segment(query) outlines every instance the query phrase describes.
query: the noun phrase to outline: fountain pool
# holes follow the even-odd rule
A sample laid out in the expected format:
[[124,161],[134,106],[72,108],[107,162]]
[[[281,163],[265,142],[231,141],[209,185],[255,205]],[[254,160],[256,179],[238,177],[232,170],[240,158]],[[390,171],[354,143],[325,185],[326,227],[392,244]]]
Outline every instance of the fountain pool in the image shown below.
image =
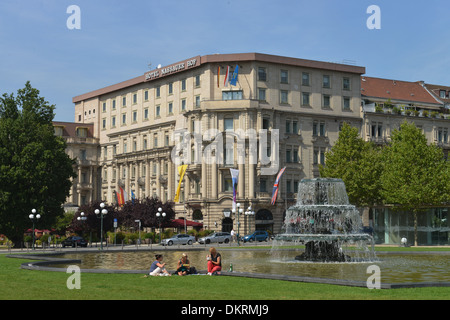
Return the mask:
[[[381,283],[392,283],[450,282],[450,261],[448,252],[438,253],[429,252],[425,253],[378,253],[378,261],[368,262],[310,262],[295,260],[300,251],[293,249],[285,249],[279,250],[275,253],[268,249],[231,249],[217,248],[223,258],[223,270],[227,271],[231,262],[234,272],[262,273],[269,274],[356,281],[366,281],[368,277],[367,267],[373,264],[379,266],[381,273]],[[98,253],[68,253],[61,255],[61,258],[81,260],[80,269],[140,270],[145,273],[153,261],[155,253],[163,253],[168,270],[175,270],[177,262],[183,252],[187,253],[192,264],[198,270],[205,270],[207,249],[203,250],[181,251],[163,250],[135,251],[113,251]],[[54,266],[64,268],[68,265],[59,264]]]

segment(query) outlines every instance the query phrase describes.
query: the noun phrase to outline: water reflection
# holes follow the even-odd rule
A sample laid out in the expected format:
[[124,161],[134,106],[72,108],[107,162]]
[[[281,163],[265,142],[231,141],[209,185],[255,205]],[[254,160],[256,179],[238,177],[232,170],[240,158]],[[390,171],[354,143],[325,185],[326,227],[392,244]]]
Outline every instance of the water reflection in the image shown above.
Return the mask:
[[[369,275],[366,273],[368,265],[377,264],[381,270],[382,283],[427,282],[450,282],[450,260],[448,255],[392,255],[378,255],[379,261],[367,263],[314,263],[298,261],[294,259],[298,252],[293,250],[280,251],[275,254],[268,250],[219,250],[222,256],[222,269],[227,271],[232,262],[234,271],[241,272],[267,273],[272,274],[291,275],[321,278],[366,281]],[[156,253],[163,253],[167,269],[174,270],[183,251],[156,251],[111,252],[91,253],[72,253],[63,255],[63,258],[78,259],[82,260],[80,267],[84,269],[93,269],[97,268],[127,270],[148,270]],[[207,249],[198,251],[187,251],[191,264],[198,270],[206,270],[206,261]]]

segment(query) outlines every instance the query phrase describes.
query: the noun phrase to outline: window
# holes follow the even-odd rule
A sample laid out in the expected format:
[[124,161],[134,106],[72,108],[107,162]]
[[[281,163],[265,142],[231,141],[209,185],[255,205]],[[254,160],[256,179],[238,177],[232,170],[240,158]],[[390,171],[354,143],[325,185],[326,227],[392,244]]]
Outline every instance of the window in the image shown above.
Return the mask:
[[323,148],[316,148],[314,149],[313,158],[313,164],[315,165],[322,164],[320,165],[325,165],[325,149]]
[[261,81],[266,81],[267,77],[266,68],[260,67],[258,69],[258,80]]
[[125,95],[123,98],[122,96],[122,106],[125,107],[126,107],[127,102],[126,97]]
[[195,96],[195,107],[198,108],[200,107],[200,96]]
[[343,80],[343,90],[348,90],[352,89],[350,87],[350,78],[346,77],[344,77]]
[[233,118],[225,118],[224,121],[224,130],[234,130]]
[[224,147],[224,155],[225,163],[223,163],[227,166],[233,166],[234,164],[234,145],[231,143],[226,143]]
[[115,110],[116,108],[116,100],[114,100],[116,99],[112,100],[112,110]]
[[[127,144],[126,140],[124,140],[123,145],[123,153],[127,153]],[[124,172],[124,177],[125,175],[125,170]]]
[[446,98],[446,91],[444,90],[440,90],[439,96],[441,97],[439,98]]
[[103,102],[102,105],[102,112],[106,112],[106,102]]
[[111,126],[113,129],[116,125],[116,117],[114,116],[112,116],[111,121]]
[[182,79],[181,82],[181,91],[186,91],[186,79]]
[[161,94],[161,90],[160,86],[159,86],[155,88],[156,92],[156,98],[160,98]]
[[168,105],[168,114],[171,115],[173,114],[173,104],[171,101]]
[[286,70],[281,70],[280,73],[280,82],[282,83],[286,83],[287,85],[288,81],[288,71]]
[[242,100],[243,94],[243,92],[241,91],[223,91],[222,94],[222,99],[225,100]]
[[372,138],[381,138],[383,135],[383,125],[382,123],[378,123],[374,122],[371,126],[371,134]]
[[137,111],[133,111],[133,122],[137,122]]
[[314,121],[313,124],[313,136],[325,136],[326,131],[325,126],[325,122],[321,121]]
[[137,143],[136,139],[133,139],[133,150],[134,152],[137,151]]
[[295,163],[298,163],[298,153],[296,149],[294,147],[293,152],[293,161],[291,162]]
[[195,78],[195,87],[200,87],[200,75],[196,75]]
[[154,135],[154,140],[153,147],[156,148],[158,147],[158,135],[156,132]]
[[323,88],[331,88],[330,77],[329,75],[323,75]]
[[286,120],[285,128],[285,132],[288,134],[291,133],[291,122],[290,120]]
[[137,93],[134,93],[133,96],[133,104],[137,104]]
[[260,192],[267,192],[267,180],[265,179],[260,179]]
[[[146,150],[148,146],[147,145],[147,140],[145,137],[143,140],[143,150]],[[144,168],[145,170],[145,165]]]
[[343,97],[343,110],[351,110],[350,105],[350,98],[348,97]]
[[286,90],[280,90],[280,103],[283,104],[288,104],[288,98],[289,92]]
[[76,132],[77,137],[84,138],[88,137],[87,136],[88,130],[88,128],[78,128],[77,127]]
[[173,83],[169,83],[168,86],[168,94],[171,95],[173,94]]
[[323,95],[323,107],[325,108],[329,108],[331,107],[330,100],[330,95]]
[[310,86],[310,74],[305,72],[303,72],[302,75],[302,85],[305,86]]
[[148,101],[149,97],[149,94],[147,89],[144,93],[144,100],[147,101]]
[[147,108],[145,108],[144,111],[144,120],[148,120],[149,113],[149,109]]
[[265,129],[269,130],[270,120],[267,118],[263,118],[262,124],[263,128],[264,129]]
[[181,102],[181,111],[185,111],[186,109],[186,99],[182,99]]
[[262,88],[258,88],[258,100],[261,101],[266,101],[266,89]]
[[286,163],[288,163],[292,162],[291,152],[292,150],[290,149],[286,149]]
[[232,178],[228,176],[224,176],[223,185],[223,192],[231,192],[233,191]]
[[160,105],[157,105],[155,108],[155,117],[158,117],[156,118],[160,117]]
[[297,134],[298,134],[298,123],[297,121],[293,121],[292,124],[292,133]]
[[102,129],[106,129],[106,118],[103,118],[102,121]]
[[310,106],[310,93],[306,92],[303,92],[302,95],[302,106]]
[[286,191],[287,193],[291,193],[292,192],[291,188],[292,182],[291,180],[286,180]]
[[124,114],[126,113],[122,114],[122,125],[126,125],[126,114]]

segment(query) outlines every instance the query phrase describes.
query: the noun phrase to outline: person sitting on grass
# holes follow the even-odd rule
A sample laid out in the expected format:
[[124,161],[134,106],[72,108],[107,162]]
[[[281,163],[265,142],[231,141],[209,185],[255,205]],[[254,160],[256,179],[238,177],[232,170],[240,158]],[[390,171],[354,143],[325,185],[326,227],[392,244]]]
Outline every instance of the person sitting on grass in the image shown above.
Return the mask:
[[207,263],[208,275],[213,275],[220,274],[221,268],[221,257],[220,253],[218,253],[214,247],[211,247],[209,251],[210,251],[210,255],[207,256]]
[[160,254],[156,254],[155,256],[156,260],[152,263],[149,271],[149,275],[154,276],[168,276],[172,275],[165,269],[165,263],[162,263],[163,257],[164,256]]
[[186,253],[183,253],[181,259],[178,261],[176,273],[177,274],[181,276],[190,274],[190,263],[188,257]]

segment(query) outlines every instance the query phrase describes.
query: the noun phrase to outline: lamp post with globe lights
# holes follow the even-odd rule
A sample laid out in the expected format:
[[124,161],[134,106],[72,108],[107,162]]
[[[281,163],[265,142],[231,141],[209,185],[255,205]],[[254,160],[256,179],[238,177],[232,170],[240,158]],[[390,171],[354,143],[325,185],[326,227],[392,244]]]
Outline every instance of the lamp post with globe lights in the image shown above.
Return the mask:
[[[103,222],[104,214],[105,216],[108,212],[109,211],[105,208],[105,204],[103,202],[99,204],[101,205],[100,206],[101,210],[97,209],[94,211],[97,217],[101,219],[101,241],[100,250],[103,250]],[[100,213],[100,217],[99,215]]]
[[32,245],[32,249],[35,250],[35,221],[39,220],[41,216],[38,212],[38,214],[36,214],[36,209],[32,209],[31,212],[32,212],[29,216],[33,223],[32,232],[32,239],[33,243]]
[[[249,218],[251,217],[249,216],[254,216],[255,214],[256,213],[252,210],[251,205],[250,205],[247,210],[246,210],[244,214]],[[247,222],[249,230],[248,233],[251,233],[251,230],[249,220],[251,219],[248,219]]]
[[162,240],[161,227],[161,221],[165,218],[166,214],[165,212],[161,212],[164,210],[160,207],[159,206],[157,214],[156,212],[156,216],[159,224],[160,233],[159,231],[160,237],[160,244]]

